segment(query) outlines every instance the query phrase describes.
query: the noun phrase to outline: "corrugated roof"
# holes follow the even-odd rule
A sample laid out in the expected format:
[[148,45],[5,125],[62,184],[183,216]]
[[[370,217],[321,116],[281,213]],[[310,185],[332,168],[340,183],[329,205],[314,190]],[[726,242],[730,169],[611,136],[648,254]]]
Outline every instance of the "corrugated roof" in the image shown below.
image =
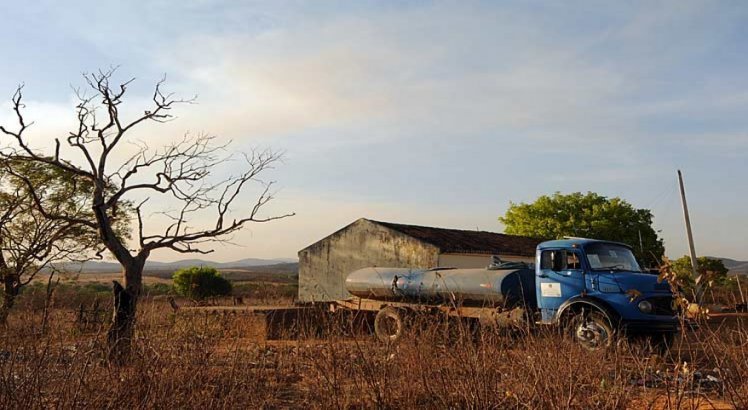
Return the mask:
[[544,240],[540,239],[490,232],[439,228],[400,224],[378,221],[371,221],[435,246],[443,253],[474,253],[497,254],[524,256],[534,256],[537,245]]

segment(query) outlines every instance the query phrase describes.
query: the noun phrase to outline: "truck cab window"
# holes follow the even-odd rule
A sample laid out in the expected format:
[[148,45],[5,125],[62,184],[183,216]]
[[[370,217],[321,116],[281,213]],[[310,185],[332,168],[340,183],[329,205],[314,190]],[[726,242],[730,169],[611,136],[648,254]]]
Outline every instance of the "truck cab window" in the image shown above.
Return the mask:
[[578,255],[574,252],[566,252],[567,259],[566,269],[571,270],[577,270],[581,269],[580,260]]
[[540,269],[552,270],[557,272],[568,269],[576,269],[574,268],[569,268],[567,252],[558,250],[560,251],[544,251],[540,255]]
[[579,255],[576,253],[563,250],[548,250],[541,253],[541,269],[557,271],[572,270],[576,270],[581,269]]
[[641,268],[637,262],[635,257],[630,249],[624,246],[610,243],[594,243],[586,247],[587,258],[591,269],[604,271],[607,270],[616,270],[640,272]]
[[553,270],[553,255],[552,255],[554,251],[542,251],[541,255],[540,268],[540,269],[545,270]]

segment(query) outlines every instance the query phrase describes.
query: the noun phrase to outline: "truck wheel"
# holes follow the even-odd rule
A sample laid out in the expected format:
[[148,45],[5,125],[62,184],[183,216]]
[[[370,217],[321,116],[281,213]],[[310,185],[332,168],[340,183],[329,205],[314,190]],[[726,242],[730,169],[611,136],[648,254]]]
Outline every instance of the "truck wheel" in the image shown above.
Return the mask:
[[615,333],[611,325],[605,316],[598,312],[594,312],[588,313],[580,312],[572,318],[569,324],[569,330],[573,339],[583,347],[588,350],[593,351],[607,348],[612,345]]
[[377,314],[374,323],[375,334],[380,341],[386,343],[393,343],[398,341],[402,336],[404,332],[404,323],[402,311],[398,309],[389,306],[380,310]]

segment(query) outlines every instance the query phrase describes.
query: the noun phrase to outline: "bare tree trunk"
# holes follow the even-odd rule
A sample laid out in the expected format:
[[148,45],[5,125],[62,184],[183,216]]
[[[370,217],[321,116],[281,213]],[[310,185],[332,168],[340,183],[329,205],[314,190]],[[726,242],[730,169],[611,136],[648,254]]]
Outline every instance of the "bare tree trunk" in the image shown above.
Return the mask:
[[135,323],[137,308],[137,303],[142,287],[142,274],[145,258],[138,257],[125,265],[124,280],[124,287],[118,281],[113,281],[114,304],[112,324],[108,332],[109,361],[118,365],[126,364],[130,356],[135,327]]
[[2,304],[0,307],[0,326],[6,326],[10,310],[13,304],[13,298],[6,293],[4,295]]
[[56,279],[54,286],[52,284],[55,273],[53,269],[48,279],[46,290],[45,299],[45,303],[43,313],[41,329],[41,334],[46,334],[48,325],[49,318],[49,314],[53,299],[53,295],[56,288],[59,283],[59,278]]
[[2,303],[0,306],[0,325],[5,326],[7,321],[10,310],[14,304],[15,296],[13,293],[15,286],[15,279],[8,267],[4,255],[0,251],[0,278],[2,278],[3,286],[3,298]]
[[2,304],[0,306],[0,325],[5,326],[10,312],[15,302],[15,299],[18,293],[18,289],[15,282],[10,275],[6,275],[4,279],[3,296]]

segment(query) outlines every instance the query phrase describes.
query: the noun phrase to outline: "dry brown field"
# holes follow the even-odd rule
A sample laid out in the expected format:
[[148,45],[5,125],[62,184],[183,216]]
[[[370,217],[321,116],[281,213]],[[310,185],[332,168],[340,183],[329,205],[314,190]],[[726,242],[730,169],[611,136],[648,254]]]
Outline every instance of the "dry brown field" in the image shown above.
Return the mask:
[[[92,273],[84,273],[75,275],[68,278],[62,277],[61,281],[81,284],[86,283],[98,283],[111,285],[112,281],[122,281],[122,273],[104,272],[94,272]],[[172,279],[147,275],[143,277],[143,282],[146,284],[162,283],[167,284],[172,284]],[[46,283],[48,279],[48,275],[39,275],[33,280],[36,282],[41,282]]]
[[[380,345],[365,329],[367,321],[345,316],[316,316],[305,331],[283,340],[267,340],[256,317],[247,314],[196,312],[183,309],[175,313],[162,297],[144,299],[140,304],[135,348],[129,365],[118,367],[106,363],[106,323],[82,329],[76,322],[76,309],[61,302],[51,309],[45,330],[42,326],[43,310],[26,304],[13,313],[8,327],[0,331],[0,408],[308,408],[329,409],[398,408],[592,409],[675,409],[748,408],[748,331],[739,318],[731,318],[728,324],[707,326],[686,335],[664,356],[644,354],[640,346],[623,343],[609,351],[587,352],[555,332],[541,332],[530,335],[479,333],[454,323],[447,327],[430,317],[424,317],[402,341],[395,345]],[[276,300],[279,305],[290,300]]]

